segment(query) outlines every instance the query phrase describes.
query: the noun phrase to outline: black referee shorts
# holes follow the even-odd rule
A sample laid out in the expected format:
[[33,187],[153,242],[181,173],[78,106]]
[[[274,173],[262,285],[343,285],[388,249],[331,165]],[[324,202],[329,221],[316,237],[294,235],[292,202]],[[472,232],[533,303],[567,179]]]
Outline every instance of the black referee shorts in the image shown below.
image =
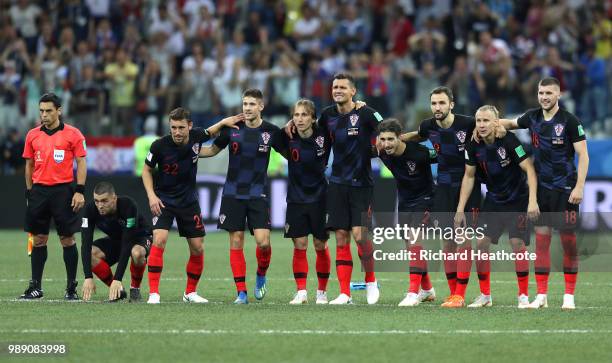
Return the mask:
[[[433,205],[433,219],[438,222],[438,227],[443,228],[454,228],[454,217],[457,207],[459,201],[460,187],[454,187],[447,185],[440,185],[436,187]],[[474,187],[464,210],[466,213],[466,222],[468,226],[476,226],[481,203],[481,196],[480,183],[475,182]]]
[[[103,252],[105,256],[104,260],[106,261],[109,266],[111,266],[118,262],[121,252],[122,246],[122,242],[119,240],[114,240],[108,237],[106,237],[95,240],[92,245],[97,247]],[[148,236],[142,236],[138,237],[136,241],[134,241],[134,245],[140,245],[145,249],[146,253],[145,257],[149,257],[150,249],[152,242],[152,236],[150,235]]]
[[285,229],[284,238],[298,238],[307,236],[311,234],[319,240],[325,241],[329,238],[329,234],[325,228],[325,200],[311,203],[288,203],[286,211]]
[[549,226],[561,230],[572,230],[578,225],[579,209],[579,205],[570,203],[569,202],[570,191],[565,192],[556,190],[551,190],[538,185],[537,200],[541,214],[539,219],[534,224],[537,226]]
[[484,228],[484,234],[491,239],[492,243],[497,244],[499,239],[505,230],[507,230],[509,239],[517,238],[523,240],[526,246],[530,244],[530,234],[531,226],[527,216],[528,196],[525,196],[516,201],[501,204],[494,201],[486,196],[479,218],[479,227]]
[[166,207],[161,209],[163,213],[158,217],[153,217],[153,229],[158,229],[169,230],[172,226],[174,219],[176,219],[180,237],[190,238],[205,237],[205,228],[202,219],[200,206],[198,202],[196,202],[186,207],[182,208],[166,205]]
[[71,204],[74,193],[74,187],[69,183],[47,186],[38,184],[34,184],[26,201],[25,231],[34,234],[49,234],[50,224],[51,217],[53,219],[59,236],[71,236],[80,230],[80,225],[77,213],[74,212]]
[[373,187],[357,187],[334,183],[329,183],[327,190],[326,201],[326,230],[351,230],[352,227],[370,227],[372,197],[373,191]]
[[255,229],[271,229],[271,225],[269,205],[269,201],[263,198],[249,199],[239,199],[228,197],[222,197],[218,224],[218,228],[229,232],[244,231],[247,225],[251,234],[253,234]]

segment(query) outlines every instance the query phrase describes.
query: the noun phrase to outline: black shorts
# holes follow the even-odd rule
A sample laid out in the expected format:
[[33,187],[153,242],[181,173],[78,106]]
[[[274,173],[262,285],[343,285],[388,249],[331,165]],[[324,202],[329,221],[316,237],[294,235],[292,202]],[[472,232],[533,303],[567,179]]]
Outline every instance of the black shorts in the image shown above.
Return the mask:
[[426,227],[431,225],[431,214],[433,203],[432,197],[427,199],[423,199],[414,204],[413,203],[409,205],[405,204],[400,201],[398,204],[398,222],[402,225],[407,225],[411,227],[419,227],[424,226]]
[[196,202],[185,208],[180,208],[172,206],[166,205],[159,217],[153,217],[152,221],[154,231],[156,229],[170,230],[174,220],[176,218],[179,234],[181,237],[190,238],[205,237],[205,228],[202,219],[200,205]]
[[[459,200],[460,191],[460,187],[453,187],[446,185],[436,186],[433,205],[433,218],[438,224],[440,228],[454,227],[454,217]],[[466,223],[474,227],[477,226],[478,212],[479,214],[482,199],[481,194],[480,183],[476,182],[475,181],[473,189],[464,210],[466,213]]]
[[[103,252],[105,256],[104,260],[106,261],[109,266],[111,266],[118,262],[121,252],[121,240],[114,240],[108,237],[106,237],[95,240],[92,245],[97,247]],[[139,245],[145,248],[147,258],[149,255],[150,249],[152,242],[152,236],[140,236],[135,242],[134,240],[134,245]]]
[[326,196],[326,230],[349,230],[353,227],[361,226],[362,227],[369,227],[372,213],[372,201],[373,187],[357,187],[346,185],[333,183],[329,183]]
[[74,189],[71,184],[66,183],[52,186],[47,186],[34,184],[26,201],[25,231],[34,234],[43,234],[47,235],[49,232],[51,217],[53,219],[59,236],[71,236],[80,230],[80,226],[78,214],[73,211],[71,204],[74,193]]
[[537,200],[541,214],[539,219],[534,224],[537,226],[550,226],[560,230],[574,229],[578,225],[579,209],[579,205],[570,203],[569,202],[570,191],[566,191],[551,190],[538,185]]
[[519,200],[513,202],[501,204],[494,201],[487,196],[480,211],[479,220],[479,227],[483,227],[485,236],[490,238],[492,243],[497,244],[499,239],[505,230],[507,230],[509,239],[517,238],[523,240],[527,246],[530,244],[530,234],[531,226],[527,216],[528,196],[523,197]]
[[329,238],[329,234],[325,228],[325,199],[318,202],[308,203],[288,203],[286,211],[285,229],[284,238],[296,238],[308,236],[310,233],[319,240],[325,241]]
[[244,231],[246,225],[252,235],[255,229],[271,229],[269,201],[263,198],[249,199],[239,199],[228,197],[223,197],[221,203],[219,218],[217,227],[229,232]]

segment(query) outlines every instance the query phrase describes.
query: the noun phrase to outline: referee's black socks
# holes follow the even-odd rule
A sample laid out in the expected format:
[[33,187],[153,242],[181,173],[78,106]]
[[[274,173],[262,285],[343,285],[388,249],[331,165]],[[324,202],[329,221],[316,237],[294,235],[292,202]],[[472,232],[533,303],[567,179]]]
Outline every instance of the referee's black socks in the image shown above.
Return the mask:
[[78,263],[78,253],[76,244],[68,247],[63,247],[63,258],[65,263],[67,276],[67,282],[71,282],[76,280],[76,276]]
[[31,271],[32,277],[31,275],[32,280],[36,281],[40,284],[42,277],[45,263],[47,259],[47,245],[39,247],[33,247],[31,255]]

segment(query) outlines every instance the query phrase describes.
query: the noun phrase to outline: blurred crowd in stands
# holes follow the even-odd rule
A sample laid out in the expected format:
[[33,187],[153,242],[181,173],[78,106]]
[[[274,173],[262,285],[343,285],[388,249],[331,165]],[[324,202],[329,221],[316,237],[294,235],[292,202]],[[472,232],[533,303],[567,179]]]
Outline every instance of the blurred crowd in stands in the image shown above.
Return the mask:
[[38,120],[38,99],[43,92],[53,91],[63,97],[63,118],[79,127],[85,135],[139,136],[147,130],[161,135],[165,132],[167,112],[178,105],[190,108],[195,125],[206,126],[222,117],[241,111],[241,92],[248,87],[262,88],[266,100],[265,117],[273,122],[286,123],[292,104],[301,97],[311,98],[319,109],[330,102],[330,79],[337,71],[348,70],[357,78],[358,97],[386,117],[395,116],[404,122],[407,129],[414,129],[421,118],[429,117],[429,91],[442,83],[451,87],[455,94],[455,112],[471,114],[482,104],[495,104],[504,115],[515,115],[537,105],[537,80],[549,75],[561,79],[564,106],[579,116],[592,138],[612,135],[612,0],[491,0],[471,1],[455,0],[39,0],[0,0],[0,132],[5,165],[16,142]]

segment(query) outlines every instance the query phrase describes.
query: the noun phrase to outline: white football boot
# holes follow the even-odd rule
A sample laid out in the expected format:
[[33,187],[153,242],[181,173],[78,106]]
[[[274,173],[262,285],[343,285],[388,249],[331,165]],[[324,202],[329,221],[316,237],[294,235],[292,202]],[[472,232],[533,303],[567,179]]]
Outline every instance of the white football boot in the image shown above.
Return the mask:
[[294,297],[289,303],[289,304],[294,305],[298,305],[305,304],[308,302],[307,295],[307,290],[298,290],[294,296]]
[[529,304],[528,308],[533,309],[546,308],[548,307],[547,300],[547,295],[545,294],[537,294],[536,298]]
[[322,290],[317,290],[316,297],[316,304],[328,304],[328,299],[326,291]]
[[468,305],[468,307],[473,308],[489,307],[492,306],[492,299],[491,295],[485,295],[481,293],[472,303]]
[[341,293],[337,298],[329,302],[330,305],[339,305],[352,304],[352,298],[349,296],[343,293]]
[[160,304],[160,295],[157,293],[151,293],[150,292],[149,297],[147,301],[147,304]]
[[380,293],[377,281],[373,281],[375,282],[366,283],[366,295],[367,303],[371,305],[377,303],[379,299],[380,295]]
[[398,305],[398,306],[403,307],[409,307],[416,306],[420,304],[420,302],[418,298],[418,294],[410,292],[408,293],[407,293],[405,297]]
[[529,307],[529,300],[527,295],[523,294],[522,293],[519,297],[518,295],[518,306],[516,306],[520,309],[525,309]]
[[191,292],[191,293],[183,295],[183,301],[187,303],[208,303],[208,300],[198,295],[197,292]]
[[574,295],[570,294],[564,294],[563,299],[562,309],[565,310],[573,310],[576,308],[574,300]]

